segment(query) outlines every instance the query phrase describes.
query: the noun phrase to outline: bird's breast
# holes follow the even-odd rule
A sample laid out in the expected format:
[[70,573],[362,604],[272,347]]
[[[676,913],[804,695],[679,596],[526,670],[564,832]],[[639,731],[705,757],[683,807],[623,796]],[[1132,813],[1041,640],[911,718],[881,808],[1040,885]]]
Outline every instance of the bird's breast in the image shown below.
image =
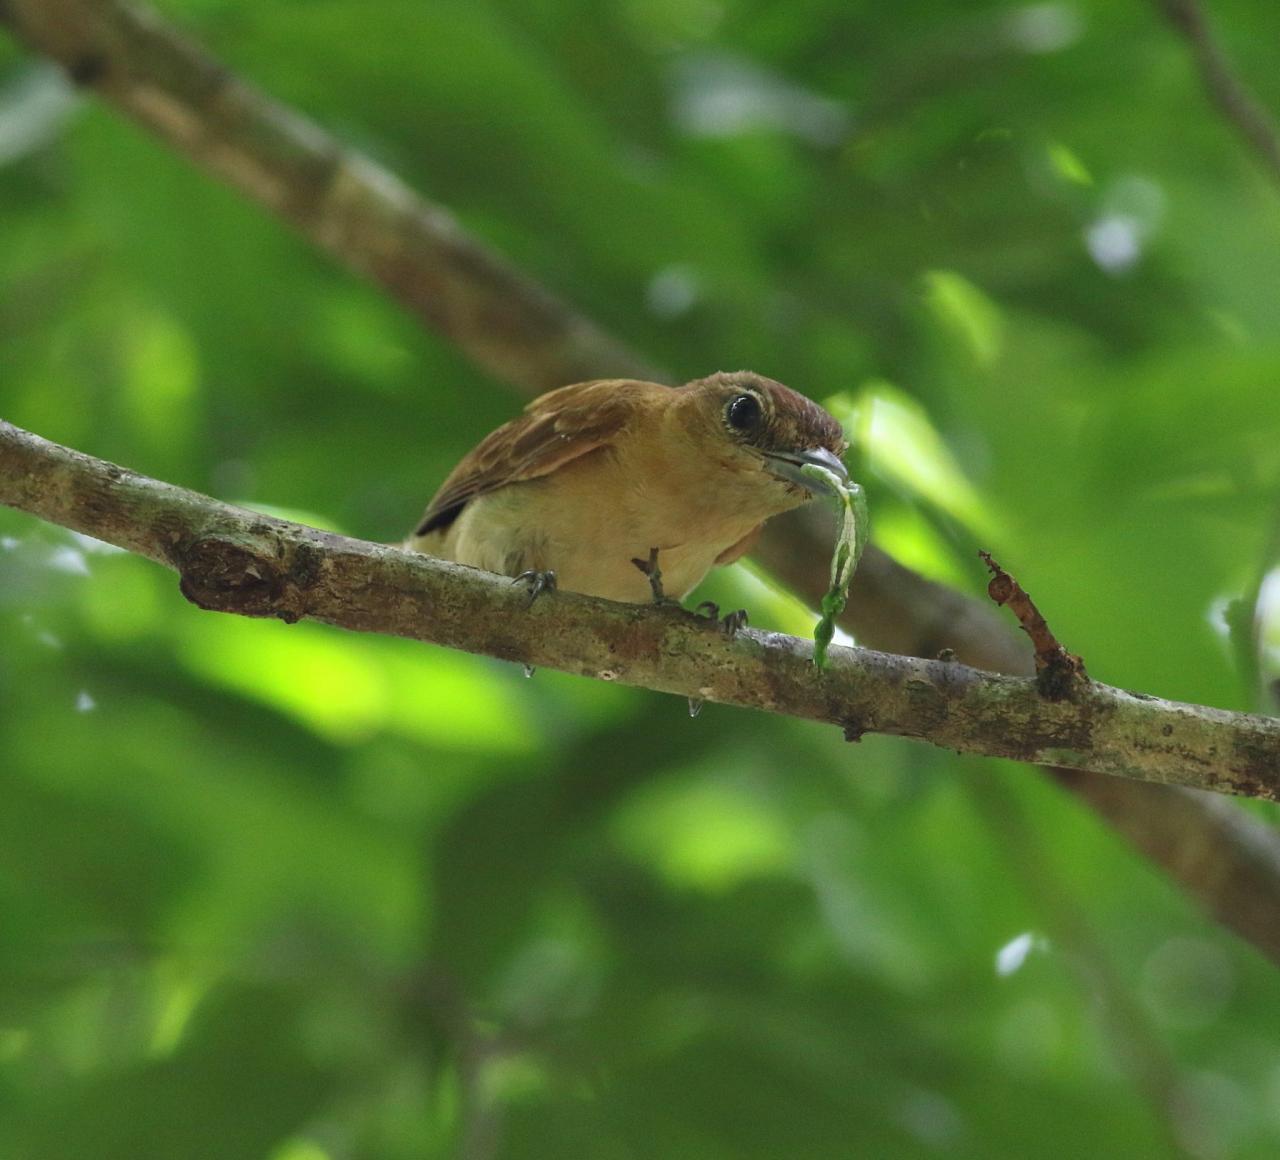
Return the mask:
[[771,496],[772,506],[750,492],[724,486],[723,474],[703,464],[675,464],[609,447],[587,454],[540,478],[510,484],[471,500],[444,536],[415,544],[419,549],[463,563],[512,576],[527,569],[556,571],[560,588],[625,602],[644,603],[652,598],[648,579],[632,560],[647,560],[650,550],[657,547],[666,594],[681,599],[701,581],[718,557],[776,511],[793,505]]

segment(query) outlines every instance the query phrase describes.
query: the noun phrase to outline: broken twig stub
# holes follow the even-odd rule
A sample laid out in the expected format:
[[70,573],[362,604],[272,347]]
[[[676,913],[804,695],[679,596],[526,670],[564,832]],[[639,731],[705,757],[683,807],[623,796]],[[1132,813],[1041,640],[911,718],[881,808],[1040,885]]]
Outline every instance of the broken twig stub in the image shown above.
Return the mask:
[[1019,583],[996,562],[988,552],[980,550],[979,554],[992,573],[987,592],[995,604],[1008,606],[1017,618],[1021,627],[1030,638],[1034,647],[1038,690],[1046,699],[1056,701],[1070,699],[1075,692],[1087,684],[1089,680],[1082,658],[1066,650],[1057,639],[1032,599]]

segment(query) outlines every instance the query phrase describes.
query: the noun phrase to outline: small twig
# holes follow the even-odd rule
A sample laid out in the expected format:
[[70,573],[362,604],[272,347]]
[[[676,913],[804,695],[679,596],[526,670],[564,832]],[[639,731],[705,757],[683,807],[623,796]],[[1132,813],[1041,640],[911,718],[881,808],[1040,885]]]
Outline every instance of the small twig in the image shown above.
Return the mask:
[[1042,695],[1051,701],[1067,699],[1089,682],[1084,663],[1079,656],[1068,652],[1056,638],[1032,599],[1015,579],[1008,573],[985,551],[979,551],[980,556],[994,575],[988,585],[988,594],[996,604],[1009,607],[1033,643],[1038,687]]
[[1280,183],[1280,130],[1270,115],[1240,80],[1208,25],[1204,12],[1195,0],[1156,0],[1157,5],[1171,24],[1188,42],[1209,96],[1254,152],[1276,181]]

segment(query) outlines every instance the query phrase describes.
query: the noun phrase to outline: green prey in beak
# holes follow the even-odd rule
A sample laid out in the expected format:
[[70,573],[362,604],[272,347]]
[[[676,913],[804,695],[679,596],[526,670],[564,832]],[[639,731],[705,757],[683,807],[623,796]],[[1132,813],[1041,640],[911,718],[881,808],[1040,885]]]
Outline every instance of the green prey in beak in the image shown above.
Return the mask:
[[835,622],[846,606],[849,586],[868,538],[869,527],[866,501],[862,488],[850,480],[842,462],[828,450],[820,449],[803,452],[796,467],[800,483],[814,493],[827,495],[835,502],[838,512],[839,528],[832,560],[829,587],[821,602],[821,617],[814,630],[814,665],[820,669],[825,666],[827,650],[834,636]]
[[819,447],[796,452],[769,451],[762,453],[770,471],[782,478],[799,485],[811,493],[836,498],[842,489],[849,485],[848,473],[842,461],[830,450]]

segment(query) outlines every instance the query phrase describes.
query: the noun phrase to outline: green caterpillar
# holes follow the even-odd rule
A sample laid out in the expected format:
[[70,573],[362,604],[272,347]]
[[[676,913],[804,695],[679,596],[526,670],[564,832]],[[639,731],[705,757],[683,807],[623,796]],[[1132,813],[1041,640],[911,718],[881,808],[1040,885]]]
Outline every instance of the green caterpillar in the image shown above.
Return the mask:
[[835,499],[839,514],[839,530],[833,554],[829,588],[821,602],[821,617],[814,629],[814,665],[821,669],[825,666],[828,648],[834,635],[836,619],[846,606],[849,587],[867,540],[868,518],[865,496],[862,488],[854,482],[846,483],[829,470],[816,464],[808,464],[801,468],[802,474],[823,482]]

